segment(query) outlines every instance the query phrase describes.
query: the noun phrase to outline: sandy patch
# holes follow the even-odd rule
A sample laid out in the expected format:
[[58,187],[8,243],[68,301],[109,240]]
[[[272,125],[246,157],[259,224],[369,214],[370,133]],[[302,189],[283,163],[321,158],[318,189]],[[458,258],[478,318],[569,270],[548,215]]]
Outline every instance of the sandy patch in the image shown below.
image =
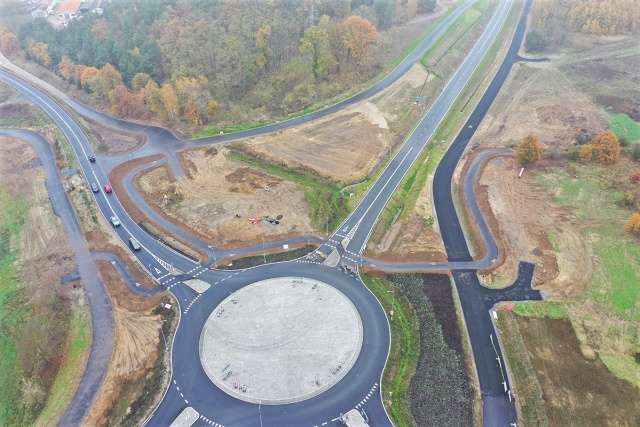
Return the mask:
[[515,66],[503,89],[479,127],[472,141],[483,148],[513,146],[517,144],[532,131],[546,148],[574,146],[575,136],[584,129],[596,133],[606,129],[606,123],[603,112],[595,106],[592,100],[584,93],[561,71],[551,63],[536,64],[532,63],[520,63]]
[[[311,228],[303,193],[296,184],[229,160],[222,153],[214,154],[211,150],[193,150],[183,153],[183,159],[188,168],[188,176],[171,183],[166,167],[158,168],[142,175],[139,182],[149,201],[170,217],[177,218],[191,228],[221,245],[244,245],[260,236],[281,237],[294,233],[300,234],[311,233]],[[278,225],[274,225],[260,221],[254,224],[248,219],[253,216],[261,219],[268,215],[274,218],[282,215]]]
[[374,105],[364,101],[357,106],[301,126],[287,129],[271,135],[256,137],[247,142],[247,149],[272,162],[285,162],[291,166],[311,169],[320,175],[336,182],[351,183],[363,179],[380,163],[396,142],[395,135],[389,131],[385,118],[381,116]]

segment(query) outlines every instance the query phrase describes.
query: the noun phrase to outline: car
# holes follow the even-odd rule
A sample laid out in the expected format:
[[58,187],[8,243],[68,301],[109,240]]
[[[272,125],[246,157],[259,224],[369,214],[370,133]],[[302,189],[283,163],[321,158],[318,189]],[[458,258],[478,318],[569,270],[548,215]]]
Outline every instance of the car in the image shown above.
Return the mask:
[[91,183],[91,188],[94,193],[98,193],[99,192],[99,188],[97,184],[95,183]]
[[106,193],[110,193],[112,192],[112,188],[109,184],[105,184],[104,186],[104,190]]
[[129,239],[129,244],[131,248],[135,251],[139,251],[141,249],[141,245],[140,244],[135,238],[131,237]]
[[94,161],[95,163],[96,159],[94,155],[89,155],[88,158],[89,161],[93,163]]
[[121,223],[117,217],[118,216],[111,216],[110,219],[110,221],[114,227],[120,226]]

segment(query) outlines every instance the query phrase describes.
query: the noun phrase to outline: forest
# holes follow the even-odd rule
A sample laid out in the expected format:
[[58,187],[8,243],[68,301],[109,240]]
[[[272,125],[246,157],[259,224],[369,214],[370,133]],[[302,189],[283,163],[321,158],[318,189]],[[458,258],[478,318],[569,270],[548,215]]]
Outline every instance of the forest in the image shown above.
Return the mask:
[[102,15],[88,13],[57,30],[44,19],[34,19],[20,26],[16,35],[5,30],[1,35],[3,52],[23,50],[28,58],[49,69],[78,88],[93,94],[97,104],[115,116],[132,119],[154,120],[163,124],[190,123],[193,128],[207,124],[219,126],[276,120],[306,109],[318,102],[336,97],[355,85],[369,80],[382,70],[384,64],[375,54],[382,42],[379,32],[435,9],[437,0],[147,0],[141,1],[113,0]]
[[640,31],[640,1],[636,0],[536,0],[532,9],[531,17],[532,27],[541,31],[550,42],[560,45],[565,44],[569,32],[573,31],[582,33],[610,35],[632,33]]

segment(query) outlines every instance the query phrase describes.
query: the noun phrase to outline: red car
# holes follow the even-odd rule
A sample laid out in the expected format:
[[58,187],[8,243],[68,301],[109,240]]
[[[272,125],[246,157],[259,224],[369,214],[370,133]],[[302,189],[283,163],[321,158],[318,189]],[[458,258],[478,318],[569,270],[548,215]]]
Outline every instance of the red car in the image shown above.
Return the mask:
[[110,193],[112,192],[112,188],[109,184],[105,184],[104,186],[104,190],[106,193]]

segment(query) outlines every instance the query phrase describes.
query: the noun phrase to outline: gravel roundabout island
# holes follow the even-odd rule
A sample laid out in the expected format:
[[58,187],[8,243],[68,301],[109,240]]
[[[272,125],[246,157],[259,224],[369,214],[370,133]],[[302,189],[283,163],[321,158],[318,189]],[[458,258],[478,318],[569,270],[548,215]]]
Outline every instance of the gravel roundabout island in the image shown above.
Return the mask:
[[292,277],[280,277],[254,283],[229,296],[214,310],[206,322],[200,338],[200,358],[205,371],[213,383],[226,393],[244,401],[266,404],[283,404],[297,402],[316,396],[336,384],[350,369],[356,361],[362,346],[363,332],[361,319],[355,307],[346,296],[328,284],[311,279]]

